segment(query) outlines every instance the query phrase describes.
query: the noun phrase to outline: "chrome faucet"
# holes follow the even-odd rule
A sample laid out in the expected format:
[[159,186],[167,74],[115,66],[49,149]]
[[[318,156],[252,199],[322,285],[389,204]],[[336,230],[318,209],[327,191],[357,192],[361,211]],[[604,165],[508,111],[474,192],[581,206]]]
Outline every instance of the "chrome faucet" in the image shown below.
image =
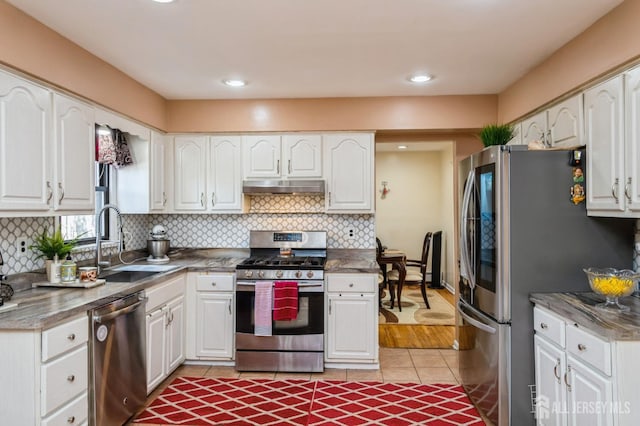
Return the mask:
[[121,213],[118,207],[112,204],[105,204],[102,208],[96,215],[95,223],[96,221],[96,262],[97,272],[99,276],[102,267],[108,267],[112,264],[109,260],[101,261],[101,238],[102,230],[101,217],[104,212],[109,209],[113,209],[117,214],[117,225],[119,233],[118,240],[118,254],[122,253],[123,249],[122,232],[122,218]]

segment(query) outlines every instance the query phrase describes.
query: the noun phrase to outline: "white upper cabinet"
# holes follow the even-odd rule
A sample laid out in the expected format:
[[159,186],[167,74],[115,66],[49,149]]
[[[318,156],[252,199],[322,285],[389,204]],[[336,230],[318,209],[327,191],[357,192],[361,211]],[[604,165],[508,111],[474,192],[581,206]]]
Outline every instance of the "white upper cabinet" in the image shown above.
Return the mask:
[[174,209],[177,211],[204,211],[206,208],[206,166],[207,136],[176,136],[174,140]]
[[523,143],[522,136],[522,132],[521,123],[518,122],[513,125],[514,131],[514,137],[506,143],[508,144],[506,145],[520,145]]
[[245,179],[263,179],[267,178],[276,179],[285,178],[294,179],[298,178],[305,179],[322,178],[322,135],[310,134],[286,134],[284,135],[250,135],[242,137],[243,153],[243,174]]
[[327,182],[326,193],[326,209],[327,213],[336,212],[355,212],[364,213],[373,212],[373,197],[374,147],[373,135],[369,133],[347,133],[343,134],[329,134],[325,136],[323,157],[325,170],[325,178]]
[[47,211],[52,207],[53,193],[52,169],[53,157],[51,126],[51,92],[41,87],[0,71],[0,210],[27,211]]
[[640,209],[640,67],[636,67],[629,71],[625,75],[625,121],[626,125],[625,144],[625,173],[626,171],[624,190],[628,210],[633,213],[633,217],[639,217]]
[[149,196],[150,210],[156,212],[160,212],[171,209],[170,202],[172,193],[171,180],[173,167],[172,158],[172,147],[170,138],[165,135],[152,131],[150,145],[150,192]]
[[586,176],[587,208],[590,215],[615,215],[623,213],[625,209],[624,133],[623,100],[623,76],[618,76],[585,91],[584,95],[585,123],[585,134],[587,145],[587,172]]
[[54,117],[56,140],[56,159],[54,171],[54,188],[53,207],[59,211],[93,211],[95,206],[95,128],[94,109],[90,106],[73,99],[54,93]]
[[289,178],[322,178],[322,139],[321,135],[298,134],[289,134],[282,137],[282,153],[283,165],[282,176]]
[[244,161],[243,173],[245,178],[280,178],[281,174],[281,137],[278,135],[251,135],[242,137],[243,153],[243,163]]
[[570,147],[584,144],[583,127],[583,111],[582,94],[567,99],[553,106],[547,110],[547,142],[553,147]]
[[526,119],[521,122],[521,143],[527,145],[531,142],[536,141],[541,141],[548,147],[571,147],[585,144],[583,132],[583,110],[582,95],[578,94],[555,105],[546,110]]
[[243,203],[242,186],[241,136],[214,136],[210,138],[209,147],[209,161],[207,167],[207,172],[208,178],[207,183],[208,205],[207,209],[216,212],[241,212]]

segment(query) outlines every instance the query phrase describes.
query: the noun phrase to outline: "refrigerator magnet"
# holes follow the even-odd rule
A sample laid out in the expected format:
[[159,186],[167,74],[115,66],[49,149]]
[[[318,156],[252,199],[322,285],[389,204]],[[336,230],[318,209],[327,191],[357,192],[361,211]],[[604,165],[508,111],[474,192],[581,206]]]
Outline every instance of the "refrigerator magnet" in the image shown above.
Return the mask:
[[571,201],[576,205],[581,204],[579,203],[584,202],[585,198],[585,194],[584,187],[580,184],[577,184],[577,183],[572,186],[570,191],[571,193]]
[[584,182],[584,176],[583,171],[581,167],[573,167],[572,171],[573,181],[575,183],[580,183]]

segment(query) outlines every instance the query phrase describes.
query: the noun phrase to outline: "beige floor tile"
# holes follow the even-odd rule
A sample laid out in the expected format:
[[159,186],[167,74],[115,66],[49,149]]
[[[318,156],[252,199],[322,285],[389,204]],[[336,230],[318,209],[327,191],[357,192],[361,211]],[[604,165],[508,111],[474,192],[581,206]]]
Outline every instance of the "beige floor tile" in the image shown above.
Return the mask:
[[240,378],[255,379],[274,379],[275,377],[275,372],[241,372],[240,374]]
[[326,369],[321,373],[313,373],[311,376],[311,380],[334,380],[347,381],[347,370],[343,369]]
[[410,350],[410,355],[412,359],[413,364],[416,368],[425,367],[449,367],[444,358],[438,350],[419,350]]
[[356,370],[350,369],[346,370],[347,380],[350,381],[383,381],[382,373],[381,370]]
[[458,382],[455,377],[453,373],[449,368],[445,367],[427,367],[423,368],[417,368],[417,373],[420,379],[421,383],[448,383],[446,384],[452,383],[457,384]]
[[234,367],[226,366],[211,366],[204,375],[208,377],[225,378],[239,378],[240,374]]
[[415,368],[399,367],[401,368],[385,368],[382,370],[382,374],[384,382],[408,382],[419,383],[420,380]]
[[279,372],[275,374],[275,379],[283,379],[281,380],[288,379],[305,380],[309,381],[311,377],[311,373],[307,372],[306,373],[284,372]]
[[389,367],[393,368],[406,367],[412,367],[414,366],[410,355],[408,349],[392,348],[380,348],[379,356],[380,360],[380,366],[383,368]]
[[458,351],[452,350],[454,351],[447,352],[443,352],[442,355],[446,362],[449,367],[454,368],[458,368],[459,364],[458,357]]

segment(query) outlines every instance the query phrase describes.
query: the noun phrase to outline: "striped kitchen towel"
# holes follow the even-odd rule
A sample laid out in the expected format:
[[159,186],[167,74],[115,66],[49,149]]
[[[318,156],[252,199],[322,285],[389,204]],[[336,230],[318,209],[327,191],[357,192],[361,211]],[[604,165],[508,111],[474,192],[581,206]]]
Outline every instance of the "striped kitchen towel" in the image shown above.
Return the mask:
[[282,281],[277,281],[274,283],[273,310],[273,320],[279,321],[282,320],[293,320],[297,318],[298,308],[298,282]]
[[254,327],[254,335],[259,336],[272,336],[272,318],[271,314],[272,310],[272,281],[259,281],[255,283],[255,294],[254,317],[255,326]]

